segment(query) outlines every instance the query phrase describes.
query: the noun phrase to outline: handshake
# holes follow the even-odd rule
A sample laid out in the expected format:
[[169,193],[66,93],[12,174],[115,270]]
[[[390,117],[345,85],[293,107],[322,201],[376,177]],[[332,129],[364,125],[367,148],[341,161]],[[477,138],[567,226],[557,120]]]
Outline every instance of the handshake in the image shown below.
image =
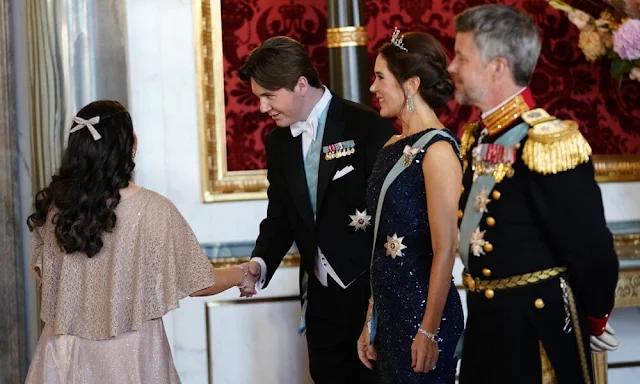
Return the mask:
[[243,283],[239,284],[238,286],[240,293],[240,297],[251,297],[258,293],[257,292],[256,285],[261,276],[261,266],[258,262],[254,261],[250,261],[250,262],[237,265],[236,266],[244,271],[245,277]]

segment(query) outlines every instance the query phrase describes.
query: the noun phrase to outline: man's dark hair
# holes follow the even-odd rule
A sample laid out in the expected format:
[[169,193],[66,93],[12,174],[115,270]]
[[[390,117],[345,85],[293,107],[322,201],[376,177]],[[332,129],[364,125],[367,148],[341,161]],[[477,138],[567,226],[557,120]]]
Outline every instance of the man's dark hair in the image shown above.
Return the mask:
[[318,88],[322,86],[317,69],[313,64],[305,47],[294,39],[282,36],[278,36],[266,40],[248,56],[245,63],[239,70],[239,76],[242,81],[250,84],[251,78],[260,86],[269,90],[277,90],[283,88],[293,91],[300,77],[304,76],[312,87]]

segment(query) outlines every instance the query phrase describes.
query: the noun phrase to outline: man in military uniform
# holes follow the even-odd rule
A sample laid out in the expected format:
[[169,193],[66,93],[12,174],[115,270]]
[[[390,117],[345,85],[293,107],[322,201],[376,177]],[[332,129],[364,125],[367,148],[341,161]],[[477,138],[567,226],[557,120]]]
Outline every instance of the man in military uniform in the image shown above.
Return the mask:
[[595,180],[590,148],[574,121],[560,121],[535,105],[528,87],[540,50],[540,37],[536,26],[530,17],[517,9],[501,5],[487,5],[468,9],[456,18],[455,57],[448,68],[456,83],[456,98],[460,103],[473,105],[482,110],[481,121],[464,127],[462,145],[465,167],[459,215],[460,221],[459,253],[466,269],[463,278],[467,290],[468,316],[463,346],[460,377],[460,383],[584,383],[592,381],[590,350],[615,349],[618,344],[606,322],[613,306],[618,273],[618,263],[611,234],[606,226],[600,190]]

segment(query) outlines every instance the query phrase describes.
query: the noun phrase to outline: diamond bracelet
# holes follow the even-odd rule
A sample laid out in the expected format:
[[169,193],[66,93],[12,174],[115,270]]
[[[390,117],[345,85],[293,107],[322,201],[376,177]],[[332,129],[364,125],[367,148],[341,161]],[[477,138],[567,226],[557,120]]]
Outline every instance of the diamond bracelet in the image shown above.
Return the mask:
[[437,334],[433,334],[427,331],[420,327],[418,330],[418,332],[422,333],[424,335],[432,341],[432,342],[437,343],[443,341]]

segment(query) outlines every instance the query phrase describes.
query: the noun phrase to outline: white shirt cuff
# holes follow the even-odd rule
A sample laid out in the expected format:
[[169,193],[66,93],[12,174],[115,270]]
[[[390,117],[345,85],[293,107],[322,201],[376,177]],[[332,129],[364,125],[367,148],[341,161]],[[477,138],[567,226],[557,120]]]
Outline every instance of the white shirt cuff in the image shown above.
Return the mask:
[[267,272],[267,267],[265,262],[262,258],[258,257],[253,257],[255,258],[251,258],[251,261],[254,261],[261,265],[261,275],[259,280],[256,285],[256,290],[259,291],[264,286],[266,278]]

